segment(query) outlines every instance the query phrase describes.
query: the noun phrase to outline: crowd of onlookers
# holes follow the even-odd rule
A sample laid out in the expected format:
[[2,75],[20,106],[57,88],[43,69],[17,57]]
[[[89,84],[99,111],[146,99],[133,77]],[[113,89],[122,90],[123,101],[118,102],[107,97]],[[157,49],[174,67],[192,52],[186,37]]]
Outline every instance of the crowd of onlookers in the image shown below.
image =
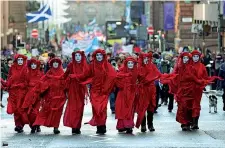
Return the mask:
[[[207,71],[209,75],[218,75],[225,79],[225,67],[224,58],[222,54],[214,55],[211,51],[207,49],[202,59],[202,61],[206,67]],[[161,53],[157,52],[153,52],[153,57],[152,61],[158,68],[161,73],[171,73],[178,58],[178,54],[176,54],[171,51]],[[163,85],[158,81],[155,82],[156,90],[156,94],[157,106],[155,110],[155,114],[157,112],[157,108],[164,104],[164,105],[168,105],[168,111],[171,112],[173,108],[173,103],[174,99],[172,94],[168,93],[169,89],[167,85]],[[18,50],[14,49],[12,45],[10,45],[6,48],[2,49],[1,54],[1,78],[6,80],[8,75],[9,69],[13,63],[13,58],[15,54],[16,54]],[[31,57],[40,60],[41,64],[41,69],[46,73],[49,68],[48,61],[52,58],[57,56],[61,58],[63,62],[63,69],[65,69],[71,60],[71,57],[61,57],[60,55],[53,53],[51,48],[41,51],[39,56]],[[121,53],[114,57],[108,52],[107,57],[109,61],[117,71],[125,59],[129,54],[125,54]],[[218,81],[212,85],[211,89],[223,90],[225,92],[225,81]],[[114,108],[115,100],[118,90],[115,90],[110,96],[110,101],[112,113],[115,112]],[[91,61],[91,53],[87,54],[87,60],[89,64]],[[31,52],[30,48],[26,48],[27,53]],[[135,53],[131,56],[138,57],[138,53]],[[225,93],[222,99],[225,105]],[[1,101],[2,103],[2,99],[3,91],[1,90]],[[189,49],[185,48],[184,47],[184,51]],[[1,103],[1,107],[5,106]],[[161,102],[159,101],[161,97]]]

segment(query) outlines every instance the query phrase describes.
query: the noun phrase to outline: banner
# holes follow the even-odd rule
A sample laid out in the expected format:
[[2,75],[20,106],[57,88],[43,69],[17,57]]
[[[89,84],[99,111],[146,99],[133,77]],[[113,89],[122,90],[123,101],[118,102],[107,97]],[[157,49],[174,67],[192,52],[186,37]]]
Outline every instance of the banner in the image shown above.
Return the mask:
[[85,54],[87,54],[94,51],[95,50],[99,48],[99,46],[97,38],[93,38],[95,39],[85,40],[80,40],[76,42],[72,42],[66,41],[63,43],[62,44],[62,55],[65,56],[71,56],[71,55],[74,50],[78,48],[79,49],[85,52]]
[[165,3],[164,4],[164,30],[174,30],[175,18],[174,20],[175,14],[175,4],[172,2],[167,2]]
[[130,11],[131,7],[131,0],[126,0],[126,10],[125,14],[126,18],[126,22],[129,23],[130,26],[131,20],[131,15],[130,17],[131,9]]
[[146,15],[142,14],[144,15],[141,15],[141,22],[142,26],[147,26]]
[[225,2],[223,1],[222,0],[223,4],[223,17],[225,14]]

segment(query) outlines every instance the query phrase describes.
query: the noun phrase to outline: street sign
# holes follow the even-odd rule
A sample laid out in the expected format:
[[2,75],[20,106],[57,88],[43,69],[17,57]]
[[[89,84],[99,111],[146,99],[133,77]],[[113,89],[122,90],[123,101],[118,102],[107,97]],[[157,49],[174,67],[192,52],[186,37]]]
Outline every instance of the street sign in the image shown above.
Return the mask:
[[198,33],[203,31],[203,25],[201,24],[192,24],[192,27],[191,32],[194,33]]
[[25,48],[26,44],[27,43],[23,42],[22,37],[21,35],[16,35],[16,48]]
[[38,30],[37,29],[33,29],[31,34],[32,38],[38,38]]
[[157,42],[159,38],[159,35],[150,35],[150,41],[153,42],[153,41]]
[[147,31],[149,35],[153,35],[154,33],[154,28],[151,26],[147,28]]

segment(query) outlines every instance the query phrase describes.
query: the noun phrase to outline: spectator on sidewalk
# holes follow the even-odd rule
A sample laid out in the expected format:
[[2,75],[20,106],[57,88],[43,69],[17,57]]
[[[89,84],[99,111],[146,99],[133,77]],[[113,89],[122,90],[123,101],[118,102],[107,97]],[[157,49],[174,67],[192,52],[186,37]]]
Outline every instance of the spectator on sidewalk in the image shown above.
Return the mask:
[[[13,60],[10,58],[8,58],[6,63],[2,62],[1,65],[1,77],[3,80],[7,80],[9,71],[10,68],[13,63]],[[2,103],[3,94],[3,90],[1,88],[1,100],[0,105],[3,109],[4,107],[4,105]]]
[[225,68],[225,63],[223,63],[220,67],[219,71],[219,75],[218,76],[222,78],[223,80],[224,78],[224,80],[220,81],[221,82],[217,84],[217,87],[223,89],[223,96],[222,94],[223,102],[223,111],[225,111]]

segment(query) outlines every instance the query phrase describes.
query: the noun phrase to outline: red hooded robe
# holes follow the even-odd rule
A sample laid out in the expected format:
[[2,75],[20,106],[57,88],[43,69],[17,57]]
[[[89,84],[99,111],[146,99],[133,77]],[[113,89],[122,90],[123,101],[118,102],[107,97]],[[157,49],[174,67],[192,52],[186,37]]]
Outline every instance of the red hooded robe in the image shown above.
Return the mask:
[[[107,114],[107,109],[108,97],[111,92],[113,88],[116,76],[116,72],[110,63],[108,63],[106,54],[104,50],[98,49],[92,54],[92,57],[93,61],[91,62],[89,70],[84,71],[83,74],[78,75],[74,74],[69,77],[76,78],[76,79],[84,84],[88,84],[89,83],[91,84],[90,95],[90,101],[92,105],[92,109],[93,115],[92,119],[87,123],[93,126],[103,126],[106,124]],[[97,61],[96,56],[97,53],[101,53],[103,55],[103,59],[101,62]]]
[[191,64],[191,56],[189,53],[185,52],[180,55],[180,59],[181,61],[184,56],[188,56],[190,58],[189,59],[188,63],[184,64],[184,63],[180,61],[180,62],[177,66],[175,73],[178,74],[169,84],[171,92],[175,94],[176,95],[176,99],[178,104],[178,108],[176,120],[180,123],[185,125],[190,123],[192,120],[192,116],[193,102],[195,97],[195,93],[196,85],[203,85],[205,84],[204,80],[198,78],[197,76],[197,72]]
[[[58,128],[59,126],[61,117],[63,110],[64,105],[66,101],[66,96],[65,92],[66,88],[65,80],[61,79],[58,78],[63,75],[64,72],[62,68],[62,64],[61,60],[57,58],[53,58],[52,60],[51,58],[50,65],[51,67],[44,77],[42,77],[41,82],[34,88],[34,92],[35,96],[39,96],[41,95],[43,99],[43,102],[41,106],[41,110],[39,112],[33,125],[33,126],[38,125],[42,125],[47,127],[51,127]],[[53,65],[54,62],[60,63],[59,64],[58,68],[54,68]]]
[[[117,76],[116,84],[119,89],[120,89],[117,96],[115,104],[115,118],[118,119],[117,126],[116,128],[119,130],[121,129],[128,128],[133,128],[134,126],[134,120],[133,122],[134,114],[134,103],[136,94],[137,84],[136,85],[138,74],[137,65],[137,61],[132,57],[127,57],[124,63],[123,67],[121,67]],[[135,65],[134,65],[133,69],[129,69],[127,66],[128,61],[133,61]]]
[[[26,77],[28,91],[25,97],[22,107],[23,108],[25,109],[28,115],[29,123],[31,127],[35,121],[37,115],[39,111],[40,105],[40,98],[34,98],[32,97],[33,93],[33,88],[40,82],[41,78],[44,74],[41,70],[40,72],[40,61],[39,61],[35,59],[30,59],[32,60],[29,60],[27,65],[28,69]],[[32,62],[33,63],[37,65],[36,69],[32,69],[31,66]]]
[[[90,95],[90,99],[92,106],[93,116],[91,120],[88,123],[93,126],[102,126],[106,124],[107,112],[107,107],[108,99],[109,95],[113,88],[115,77],[116,79],[116,72],[110,63],[108,63],[106,55],[104,50],[98,49],[92,54],[92,58],[93,60],[90,66],[91,66],[91,75],[92,79],[91,86]],[[98,60],[97,62],[96,55],[98,53],[104,54],[103,55],[103,61],[99,62]]]
[[[142,53],[139,58],[139,74],[138,79],[139,83],[138,88],[138,102],[136,110],[137,110],[138,115],[136,125],[137,128],[139,128],[140,124],[141,124],[147,110],[153,113],[156,106],[156,90],[154,82],[154,80],[158,79],[161,75],[156,66],[156,65],[150,62],[152,58],[152,54],[146,54]],[[146,57],[150,58],[149,59],[149,63],[144,65],[143,60]]]
[[[22,127],[29,122],[28,121],[26,114],[26,112],[22,109],[22,105],[24,101],[24,98],[27,92],[26,76],[27,70],[26,63],[27,57],[23,55],[19,54],[18,53],[15,57],[14,63],[10,69],[9,68],[9,73],[7,81],[7,86],[9,95],[8,99],[7,112],[9,114],[14,114],[14,118],[15,124],[17,127]],[[23,65],[18,65],[17,62],[18,58],[23,58]]]
[[[88,64],[87,64],[85,55],[83,51],[77,51],[72,53],[72,62],[70,63],[69,64],[66,71],[64,75],[64,79],[67,79],[68,91],[68,99],[67,106],[65,111],[64,118],[63,123],[64,121],[64,126],[68,126],[68,127],[80,129],[81,127],[82,120],[84,108],[85,100],[85,96],[87,92],[87,88],[86,85],[80,84],[80,83],[77,79],[73,79],[68,76],[71,74],[79,75],[81,74],[88,70]],[[75,55],[76,53],[80,53],[82,57],[81,60],[81,62],[79,63],[75,61]]]
[[[200,115],[201,105],[200,106],[203,91],[203,87],[201,85],[197,85],[195,89],[195,97],[193,106],[192,117],[198,117]],[[207,81],[208,77],[208,74],[206,69],[204,65],[204,64],[201,63],[201,53],[199,51],[195,50],[191,53],[193,55],[191,56],[198,55],[199,55],[199,61],[197,62],[193,62],[194,69],[197,71],[197,77],[199,78],[206,79]]]

